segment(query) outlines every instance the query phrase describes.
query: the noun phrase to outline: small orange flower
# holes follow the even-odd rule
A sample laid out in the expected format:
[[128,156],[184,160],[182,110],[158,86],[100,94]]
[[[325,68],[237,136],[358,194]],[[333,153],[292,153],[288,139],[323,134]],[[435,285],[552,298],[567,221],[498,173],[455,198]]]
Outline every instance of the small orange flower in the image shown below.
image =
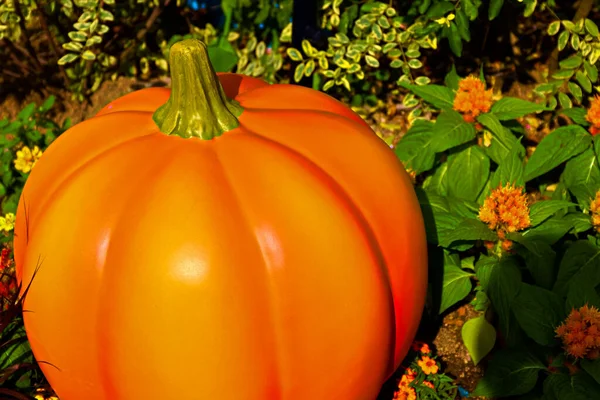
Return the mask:
[[435,389],[434,385],[432,385],[434,384],[428,381],[423,381],[422,383],[423,385],[428,387],[432,389]]
[[595,96],[591,103],[590,107],[586,115],[586,120],[591,123],[590,132],[593,135],[600,133],[600,96]]
[[555,329],[556,335],[562,340],[564,348],[567,354],[575,358],[581,358],[596,359],[600,357],[600,311],[596,308],[585,305],[578,310],[573,310],[562,324]]
[[[521,187],[515,187],[511,184],[507,184],[505,187],[500,186],[492,191],[490,195],[485,199],[483,205],[479,211],[479,219],[483,222],[487,224],[490,229],[496,230],[502,239],[507,232],[514,232],[528,228],[531,224],[529,214],[529,209],[528,202],[525,195]],[[509,247],[507,243],[504,247]]]
[[476,117],[482,113],[486,113],[490,110],[492,103],[492,89],[485,91],[485,84],[477,76],[470,76],[460,80],[458,90],[454,100],[453,109],[463,114],[464,120],[468,122],[474,122]]
[[[600,233],[600,191],[598,191],[595,196],[595,199],[591,200],[590,205],[590,209],[592,224],[595,230]],[[599,127],[598,133],[600,133],[600,129]]]
[[417,363],[421,368],[426,375],[435,374],[437,373],[439,368],[435,360],[434,360],[427,356],[423,356]]
[[429,348],[428,344],[423,344],[420,349],[420,352],[423,354],[427,354],[431,352],[430,348]]

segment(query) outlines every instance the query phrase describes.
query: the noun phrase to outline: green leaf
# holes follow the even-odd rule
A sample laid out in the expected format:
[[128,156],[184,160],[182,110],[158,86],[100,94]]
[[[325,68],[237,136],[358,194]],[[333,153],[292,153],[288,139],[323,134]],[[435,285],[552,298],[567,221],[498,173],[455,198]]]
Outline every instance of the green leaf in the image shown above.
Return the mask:
[[484,150],[491,159],[498,164],[511,153],[516,153],[520,156],[524,156],[525,150],[513,133],[507,128],[502,125],[495,114],[489,113],[482,114],[476,119],[489,130],[492,135],[491,142],[489,147],[483,147]]
[[583,95],[582,89],[576,84],[572,82],[568,82],[567,84],[569,91],[580,105]]
[[554,373],[556,374],[551,374],[544,380],[544,393],[552,394],[554,399],[561,400],[588,400],[600,398],[600,388],[596,382],[589,376],[583,373],[577,373],[574,375],[568,375],[561,373]]
[[445,77],[444,80],[445,85],[449,88],[454,89],[452,90],[457,90],[459,86],[460,77],[457,73],[455,66],[453,63],[451,69]]
[[67,53],[58,60],[58,65],[65,65],[69,63],[73,62],[79,58],[79,55],[74,53]]
[[[590,199],[595,197],[595,193],[600,187],[600,166],[598,162],[597,151],[592,148],[585,149],[585,151],[569,160],[566,164],[561,178],[563,182],[568,189],[577,199],[580,205],[584,208],[588,208]],[[593,140],[596,150],[600,145],[600,138],[594,138]]]
[[547,33],[551,36],[555,35],[559,32],[560,28],[560,21],[554,21],[548,25]]
[[540,239],[536,239],[532,240],[526,237],[515,235],[510,235],[510,238],[525,248],[525,250],[519,250],[519,254],[523,256],[527,268],[531,274],[536,284],[542,288],[550,290],[555,280],[556,272],[556,253],[548,243]]
[[545,107],[541,105],[521,99],[510,97],[504,97],[492,105],[491,112],[496,115],[498,119],[502,121],[514,119],[533,113],[536,113],[545,110]]
[[598,70],[596,66],[592,64],[591,65],[588,61],[584,61],[584,69],[588,77],[592,83],[596,82],[598,78]]
[[477,365],[494,347],[496,339],[496,329],[486,320],[484,316],[480,316],[466,321],[461,330],[461,334],[463,342],[469,353],[474,364]]
[[531,225],[535,226],[543,222],[552,216],[557,212],[566,208],[576,206],[576,204],[570,202],[559,200],[542,200],[544,201],[539,201],[531,205],[530,210],[530,215]]
[[490,21],[496,18],[499,14],[503,5],[504,0],[490,0],[490,2],[488,10],[488,16]]
[[498,238],[495,232],[491,231],[484,223],[477,219],[471,218],[461,218],[451,214],[448,215],[452,215],[452,221],[450,224],[438,225],[437,227],[438,241],[441,247],[449,248],[454,243],[458,241],[473,241],[477,240],[492,241],[496,241]]
[[401,83],[402,86],[408,89],[425,101],[440,109],[452,109],[455,93],[449,88],[439,85],[434,85],[420,86]]
[[580,364],[583,370],[587,372],[596,382],[596,383],[600,384],[600,360],[593,360],[582,359]]
[[454,4],[448,1],[440,1],[435,3],[431,6],[427,12],[426,16],[430,19],[436,19],[442,17],[449,12],[454,10],[455,7]]
[[434,126],[434,135],[436,138],[432,145],[435,152],[442,152],[473,140],[476,136],[476,132],[473,124],[465,122],[461,114],[453,110],[444,110],[438,117]]
[[441,314],[450,307],[462,300],[469,294],[472,288],[471,278],[474,274],[465,271],[456,265],[444,263],[443,281],[440,307],[439,314]]
[[96,55],[90,50],[86,50],[81,54],[81,58],[88,61],[91,61],[96,59]]
[[581,153],[591,146],[591,137],[585,129],[579,126],[572,125],[558,128],[545,137],[539,144],[525,167],[525,178],[526,182],[538,177],[550,171],[571,158]]
[[471,21],[475,20],[478,16],[478,11],[479,4],[475,5],[474,0],[462,0],[461,3],[465,10],[465,12]]
[[394,150],[396,154],[406,167],[412,169],[418,174],[429,170],[433,168],[435,161],[435,153],[432,148],[431,144],[435,139],[433,128],[434,124],[432,122],[423,120],[416,120],[406,134],[400,140],[396,145]]
[[586,119],[587,109],[580,107],[573,107],[575,108],[564,109],[559,112],[565,115],[572,119],[576,124],[585,126],[589,126],[589,122]]
[[495,311],[497,312],[499,320],[499,326],[502,333],[507,337],[512,334],[513,327],[511,321],[511,306],[521,287],[521,273],[515,262],[512,258],[507,258],[503,257],[498,264],[494,266],[490,273],[487,291]]
[[299,62],[303,60],[303,57],[301,53],[297,49],[293,48],[287,48],[286,52],[287,54],[293,62],[294,61]]
[[541,240],[551,245],[555,243],[559,240],[573,228],[569,220],[558,216],[555,216],[532,228],[523,233],[523,237],[529,240]]
[[475,201],[483,189],[490,173],[490,162],[488,157],[481,151],[479,147],[472,146],[463,150],[454,157],[450,163],[448,171],[448,189],[449,195],[459,198]]
[[[294,72],[294,81],[296,82],[300,82],[304,76],[305,67],[305,63],[301,63],[297,65]],[[334,81],[333,80],[329,82],[332,82],[332,86]]]
[[562,31],[558,38],[558,50],[561,51],[565,48],[569,40],[569,38],[570,34],[568,30]]
[[457,57],[461,57],[463,48],[461,36],[455,23],[452,21],[449,28],[445,27],[443,31],[446,31],[450,49]]
[[599,30],[598,27],[595,22],[587,18],[586,18],[584,23],[586,31],[592,36],[595,38],[597,38],[599,34]]
[[525,394],[532,390],[535,386],[538,379],[539,371],[546,369],[544,363],[538,359],[535,355],[526,351],[508,349],[510,350],[499,350],[490,361],[486,370],[486,373],[477,385],[476,389],[471,394],[471,396],[483,396],[493,398],[499,397],[518,396]]
[[209,58],[214,68],[215,72],[231,72],[237,63],[239,59],[235,50],[229,42],[225,41],[219,41],[214,44],[207,46]]
[[561,69],[573,69],[577,68],[582,65],[583,59],[583,58],[576,54],[566,59],[559,62],[559,65]]
[[572,103],[568,95],[563,92],[559,92],[561,93],[558,93],[558,99],[560,104],[562,108],[570,108],[572,107]]
[[469,42],[471,39],[469,25],[469,20],[463,8],[459,8],[456,12],[456,23],[460,36],[464,41]]
[[581,86],[587,93],[591,93],[592,91],[592,83],[586,74],[580,71],[577,71],[575,76],[577,81]]
[[566,215],[564,218],[569,220],[573,227],[574,233],[581,233],[586,232],[592,228],[591,220],[589,215],[578,212],[574,212]]
[[443,163],[436,167],[434,171],[433,175],[428,176],[423,183],[423,189],[425,189],[429,192],[434,193],[441,196],[447,196],[447,177],[448,163]]
[[600,249],[587,240],[578,240],[569,246],[562,258],[559,266],[558,275],[554,286],[553,291],[562,296],[566,296],[568,291],[568,287],[573,277],[581,270],[585,268],[596,268],[600,269]]
[[562,321],[565,317],[563,307],[563,302],[561,298],[551,291],[532,285],[521,283],[521,289],[512,304],[512,309],[519,324],[523,330],[529,337],[542,346],[549,346],[556,344],[555,329]]
[[504,186],[508,183],[512,184],[515,186],[525,186],[524,175],[524,163],[523,161],[517,152],[509,152],[504,159],[500,162],[491,182],[491,187],[496,188],[499,186]]

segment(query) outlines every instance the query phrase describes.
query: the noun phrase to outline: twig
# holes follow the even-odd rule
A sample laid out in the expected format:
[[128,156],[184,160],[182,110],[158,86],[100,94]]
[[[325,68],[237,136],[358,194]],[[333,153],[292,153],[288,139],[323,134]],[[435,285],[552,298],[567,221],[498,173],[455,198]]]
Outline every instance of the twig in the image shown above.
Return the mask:
[[29,73],[33,73],[33,71],[20,59],[16,53],[18,52],[22,52],[14,43],[9,40],[5,38],[4,37],[3,42],[10,50],[10,56],[13,62],[20,68],[24,71]]
[[[51,33],[47,24],[46,15],[37,2],[34,0],[33,2],[37,7],[39,11],[39,20],[41,24],[42,28],[46,34],[52,50],[57,61],[61,57],[62,53],[59,49],[56,42],[54,37]],[[59,71],[63,80],[65,85],[68,85],[69,80],[62,65],[58,65]]]
[[141,41],[146,35],[162,12],[169,4],[172,0],[165,0],[163,5],[155,7],[153,11],[146,22],[144,28],[138,31],[134,41],[132,43],[120,56],[120,62],[125,61],[132,51],[135,49],[137,42]]
[[36,53],[27,34],[27,28],[25,24],[25,20],[24,16],[20,7],[19,1],[15,1],[14,4],[15,12],[19,18],[19,24],[21,28],[22,33],[25,37],[25,46],[28,51],[31,58],[38,71],[42,72],[43,68],[41,64],[37,58]]

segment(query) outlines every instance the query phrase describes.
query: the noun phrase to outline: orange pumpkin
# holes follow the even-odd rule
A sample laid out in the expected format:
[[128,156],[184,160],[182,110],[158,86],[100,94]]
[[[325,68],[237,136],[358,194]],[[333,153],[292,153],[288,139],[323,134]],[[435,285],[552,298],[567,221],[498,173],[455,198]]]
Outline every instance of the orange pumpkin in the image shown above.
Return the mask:
[[390,149],[346,106],[321,92],[294,85],[269,85],[258,79],[235,74],[214,74],[203,43],[186,39],[171,48],[172,89],[153,88],[131,93],[109,104],[94,117],[71,128],[52,144],[32,170],[20,200],[15,229],[15,253],[18,277],[25,287],[32,280],[24,305],[26,330],[37,361],[61,400],[214,399],[280,400],[373,399],[405,356],[420,321],[426,291],[426,250],[424,224],[410,179]]

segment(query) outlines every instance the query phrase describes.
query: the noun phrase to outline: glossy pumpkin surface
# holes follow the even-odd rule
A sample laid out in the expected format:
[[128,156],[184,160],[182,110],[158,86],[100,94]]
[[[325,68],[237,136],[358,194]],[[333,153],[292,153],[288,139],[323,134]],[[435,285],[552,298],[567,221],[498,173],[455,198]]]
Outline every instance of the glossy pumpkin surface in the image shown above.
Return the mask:
[[269,85],[258,79],[232,74],[217,74],[227,96],[243,107],[238,127],[210,140],[162,134],[153,119],[153,113],[170,98],[169,88],[150,88],[131,93],[107,105],[98,115],[69,129],[49,147],[30,174],[20,201],[15,228],[15,255],[18,277],[24,286],[33,280],[25,301],[25,326],[33,351],[48,379],[61,400],[206,399],[288,400],[341,399],[373,400],[408,351],[420,320],[426,291],[426,251],[424,227],[418,203],[409,178],[392,151],[345,105],[318,91],[294,85]]

